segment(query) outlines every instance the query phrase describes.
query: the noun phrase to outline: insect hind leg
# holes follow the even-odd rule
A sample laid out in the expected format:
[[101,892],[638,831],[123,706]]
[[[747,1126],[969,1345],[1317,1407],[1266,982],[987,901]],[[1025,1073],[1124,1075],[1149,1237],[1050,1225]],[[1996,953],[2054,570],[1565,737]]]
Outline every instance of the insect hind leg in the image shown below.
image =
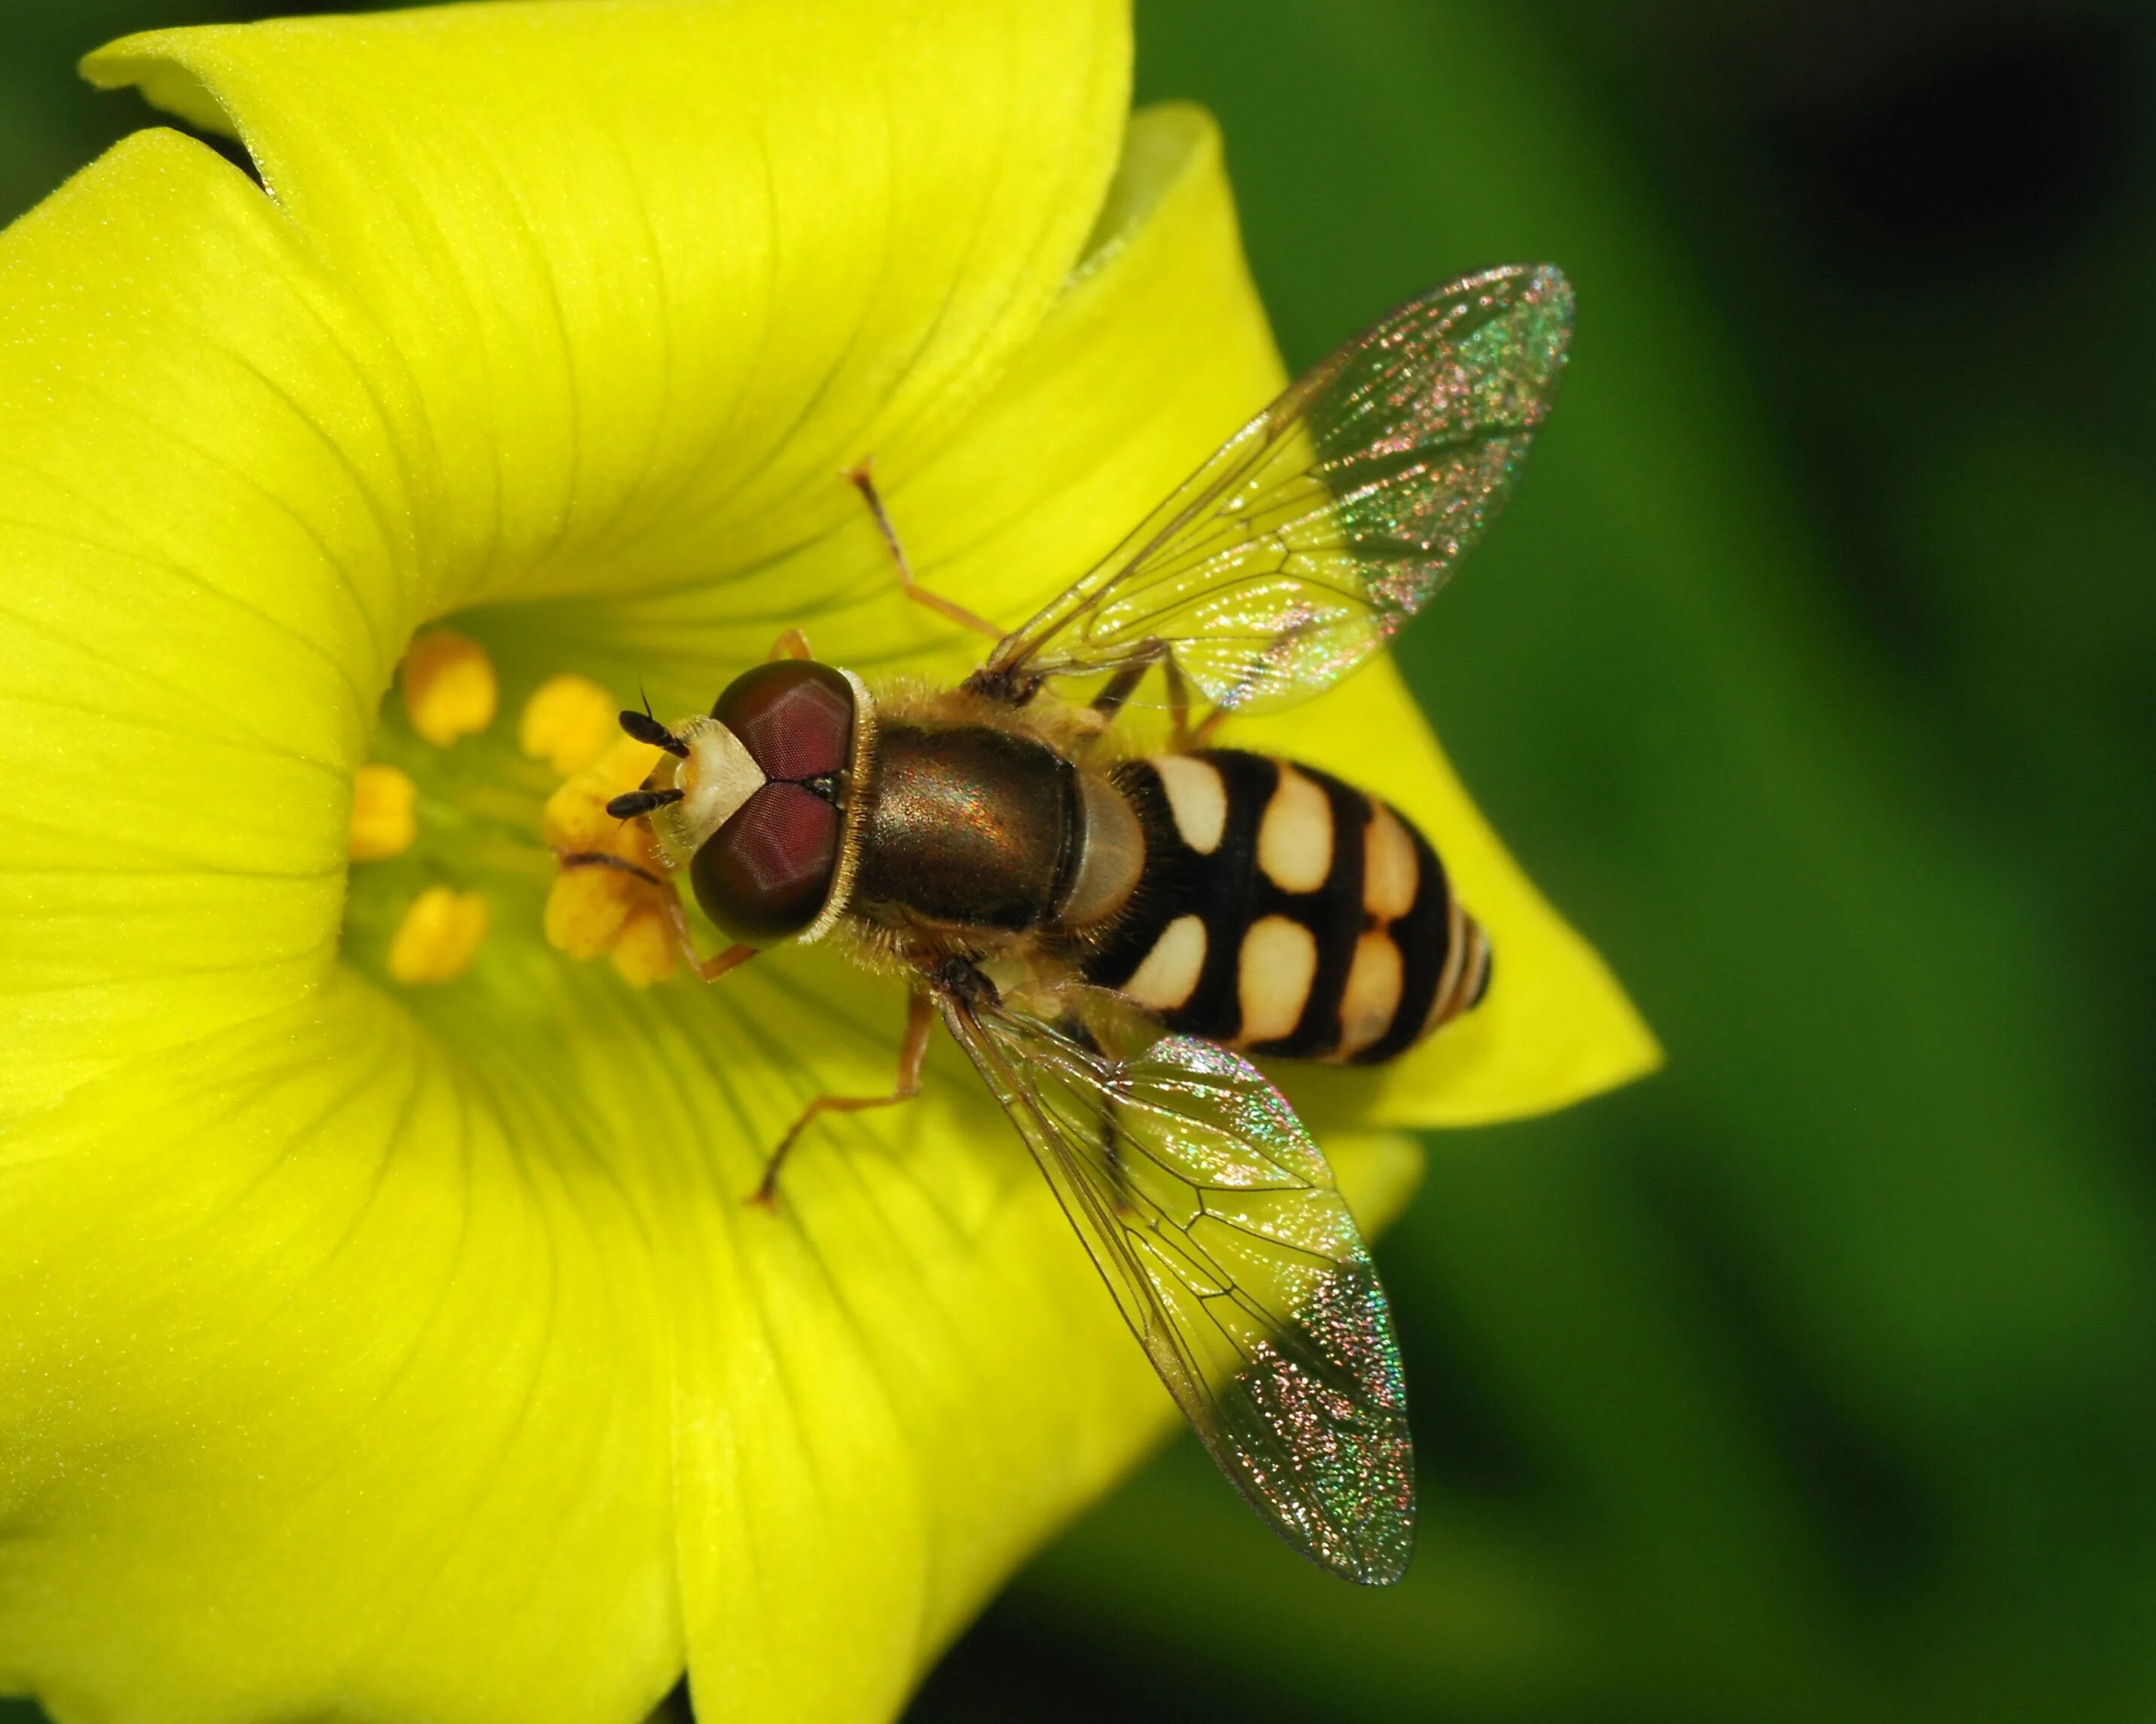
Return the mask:
[[783,1134],[767,1157],[762,1179],[747,1202],[771,1210],[777,1208],[778,1176],[785,1157],[810,1124],[825,1113],[851,1113],[899,1105],[915,1098],[918,1092],[919,1078],[933,1023],[933,1002],[928,991],[917,986],[910,995],[906,1026],[893,1090],[888,1095],[870,1097],[823,1095],[814,1098]]
[[1219,716],[1217,713],[1208,718],[1194,733],[1190,726],[1190,700],[1188,683],[1168,643],[1153,637],[1142,643],[1136,656],[1115,671],[1086,708],[1096,721],[1095,736],[1103,734],[1112,726],[1147,673],[1158,665],[1166,685],[1171,728],[1168,747],[1173,752],[1182,752],[1194,746],[1194,736],[1201,737]]
[[[1116,1213],[1127,1221],[1137,1215],[1138,1208],[1121,1140],[1113,1119],[1113,1101],[1104,1099],[1096,1119],[1102,1162],[1112,1186]],[[1076,1009],[1067,1008],[1058,1016],[1057,1032],[1086,1052],[1105,1060],[1109,1058],[1099,1039]]]

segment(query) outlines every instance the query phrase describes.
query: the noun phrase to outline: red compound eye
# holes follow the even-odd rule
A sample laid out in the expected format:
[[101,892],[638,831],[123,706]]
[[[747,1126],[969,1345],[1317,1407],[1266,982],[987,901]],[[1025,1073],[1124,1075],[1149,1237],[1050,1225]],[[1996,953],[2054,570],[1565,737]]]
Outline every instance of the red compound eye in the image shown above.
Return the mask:
[[806,660],[778,660],[754,668],[731,683],[716,700],[711,715],[733,731],[769,779],[800,782],[848,768],[854,716],[853,691],[843,675],[831,667]]
[[775,781],[764,785],[697,850],[690,864],[691,885],[698,902],[711,921],[737,941],[760,944],[797,935],[814,922],[828,899],[840,850],[840,817],[832,803],[798,784]]

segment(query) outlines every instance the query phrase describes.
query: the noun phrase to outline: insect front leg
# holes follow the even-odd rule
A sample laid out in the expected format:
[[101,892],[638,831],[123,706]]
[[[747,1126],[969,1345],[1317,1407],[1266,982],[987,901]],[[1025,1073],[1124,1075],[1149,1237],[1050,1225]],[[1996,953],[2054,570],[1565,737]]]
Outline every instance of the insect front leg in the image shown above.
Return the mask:
[[664,888],[665,883],[656,875],[631,861],[608,852],[563,852],[557,850],[556,854],[558,865],[564,870],[590,867],[603,867],[629,875],[655,887]]
[[[1116,1104],[1111,1085],[1104,1084],[1096,1093],[1090,1121],[1109,1185],[1116,1213],[1128,1225],[1137,1217],[1137,1203],[1116,1117]],[[1111,1057],[1076,1003],[1065,1003],[1055,1015],[1055,1029],[1065,1040],[1100,1060],[1105,1070],[1119,1070],[1121,1063]]]
[[809,1124],[822,1114],[856,1112],[901,1104],[915,1097],[934,1018],[932,998],[926,988],[916,986],[910,993],[906,1031],[900,1054],[893,1091],[882,1096],[859,1097],[823,1095],[813,1100],[778,1141],[767,1159],[762,1178],[748,1201],[766,1208],[776,1208],[778,1179],[783,1159]]
[[905,596],[957,623],[1000,642],[1007,632],[950,599],[919,584],[870,476],[870,462],[865,460],[843,475],[858,490],[870,511],[893,561]]
[[662,912],[689,968],[703,982],[712,983],[755,957],[760,948],[737,943],[708,959],[700,957],[677,892],[668,880],[627,859],[608,852],[556,852],[557,865],[564,870],[597,866],[626,874],[653,887],[659,895]]
[[745,943],[735,943],[707,959],[700,957],[678,894],[670,885],[662,888],[664,911],[677,945],[691,972],[702,982],[711,983],[754,958],[761,949]]

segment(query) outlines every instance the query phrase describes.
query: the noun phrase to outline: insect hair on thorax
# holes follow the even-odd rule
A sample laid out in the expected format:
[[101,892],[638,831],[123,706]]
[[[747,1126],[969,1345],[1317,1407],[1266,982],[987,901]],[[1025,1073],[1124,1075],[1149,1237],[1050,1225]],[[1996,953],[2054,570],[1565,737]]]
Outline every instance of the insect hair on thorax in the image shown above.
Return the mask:
[[873,685],[878,711],[884,721],[931,726],[981,726],[1030,737],[1098,770],[1148,750],[1127,721],[1111,726],[1089,708],[1047,695],[1018,707],[959,687],[933,684],[921,678],[901,677]]

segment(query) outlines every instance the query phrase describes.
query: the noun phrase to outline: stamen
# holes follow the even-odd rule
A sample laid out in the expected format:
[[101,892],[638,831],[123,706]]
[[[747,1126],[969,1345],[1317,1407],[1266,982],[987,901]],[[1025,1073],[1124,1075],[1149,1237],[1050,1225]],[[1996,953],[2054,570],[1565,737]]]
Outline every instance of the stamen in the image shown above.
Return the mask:
[[[614,695],[588,677],[567,673],[547,680],[521,706],[514,735],[521,760],[500,726],[446,758],[391,733],[393,765],[372,762],[353,774],[348,849],[355,860],[405,859],[393,867],[354,871],[346,935],[395,982],[411,988],[444,984],[467,972],[486,936],[491,911],[531,917],[532,885],[545,880],[544,935],[551,947],[578,959],[608,958],[624,982],[643,988],[678,969],[686,922],[670,865],[643,815],[684,798],[680,788],[657,788],[675,767],[658,744],[621,734]],[[439,629],[413,643],[399,675],[412,731],[439,747],[487,729],[495,714],[496,674],[478,644]],[[562,777],[541,805],[548,767]],[[666,741],[674,739],[657,721],[638,715]],[[424,824],[418,821],[420,786],[427,788]],[[415,870],[413,861],[432,846],[440,849]],[[413,875],[440,883],[419,890]]]
[[413,730],[428,742],[444,748],[462,736],[483,731],[492,723],[499,700],[495,673],[483,649],[475,643],[444,629],[417,638],[408,650],[401,671],[403,700]]
[[385,860],[400,854],[413,843],[417,830],[414,810],[416,788],[412,779],[395,767],[377,762],[360,766],[354,777],[349,827],[349,855],[353,861]]
[[445,885],[436,885],[424,890],[406,911],[392,940],[388,956],[388,968],[393,979],[410,986],[441,985],[459,977],[469,967],[488,928],[486,900],[476,893],[457,891]]
[[632,913],[611,951],[610,958],[619,975],[635,987],[646,988],[672,975],[677,965],[678,952],[672,929],[664,914],[656,906],[647,902]]
[[615,702],[609,693],[588,678],[566,673],[550,679],[533,694],[524,707],[519,723],[519,747],[526,757],[545,759],[557,773],[567,776],[589,765],[605,752],[616,736]]
[[680,798],[679,790],[653,792],[638,788],[660,759],[657,743],[619,734],[601,754],[558,787],[546,803],[542,830],[561,868],[549,890],[544,916],[545,936],[553,947],[581,960],[608,955],[624,979],[640,988],[671,975],[679,960],[669,906],[676,888],[665,877],[648,828],[634,816]]
[[590,960],[607,952],[628,924],[639,884],[611,870],[593,867],[567,870],[557,875],[549,890],[544,913],[544,931],[548,944],[577,959]]
[[606,849],[629,856],[616,840],[625,838],[634,844],[634,859],[644,859],[644,837],[640,828],[623,828],[619,818],[607,813],[606,803],[614,797],[640,784],[658,759],[657,752],[648,745],[618,736],[603,755],[558,786],[548,798],[542,816],[542,832],[547,844],[559,854]]

